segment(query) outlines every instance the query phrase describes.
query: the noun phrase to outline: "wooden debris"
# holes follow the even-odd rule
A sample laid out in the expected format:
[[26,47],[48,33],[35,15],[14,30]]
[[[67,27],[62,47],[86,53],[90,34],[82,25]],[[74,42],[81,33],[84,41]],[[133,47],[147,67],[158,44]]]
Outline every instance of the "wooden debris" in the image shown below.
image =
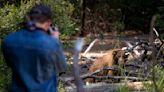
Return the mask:
[[96,39],[92,41],[87,49],[84,51],[83,56],[85,56],[85,54],[89,52],[94,45],[98,40],[99,39]]
[[109,53],[84,53],[86,54],[82,53],[81,52],[81,57],[88,57],[86,58],[93,57],[98,57],[96,58],[101,57],[105,55]]
[[[103,83],[105,82],[100,83],[96,83],[87,85],[84,85],[84,88],[85,92],[113,92],[117,90],[118,88],[122,87],[126,87],[134,91],[139,91],[144,90],[142,91],[146,92],[148,91],[143,91],[145,90],[145,86],[143,85],[148,84],[152,84],[152,82],[150,81],[146,81],[144,82],[133,82],[119,83],[109,83],[111,84],[107,83]],[[76,92],[76,88],[68,87],[65,88],[66,92]]]

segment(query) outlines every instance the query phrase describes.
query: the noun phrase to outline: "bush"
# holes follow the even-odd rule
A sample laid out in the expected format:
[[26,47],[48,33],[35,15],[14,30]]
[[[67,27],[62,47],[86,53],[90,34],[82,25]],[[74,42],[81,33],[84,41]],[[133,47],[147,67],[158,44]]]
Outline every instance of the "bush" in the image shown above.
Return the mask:
[[[7,34],[10,32],[13,32],[21,28],[17,25],[20,23],[25,20],[24,19],[26,14],[29,10],[35,3],[37,1],[33,0],[25,1],[27,0],[21,2],[20,6],[16,6],[13,4],[7,4],[2,8],[0,8],[0,21],[1,19],[0,26],[0,37],[2,38]],[[46,4],[51,7],[51,8],[53,12],[53,23],[57,25],[61,31],[62,37],[69,37],[73,34],[77,33],[76,28],[77,27],[75,22],[72,20],[71,16],[74,10],[74,6],[70,3],[67,1],[63,0],[57,1],[59,0],[42,0],[42,3]]]
[[69,37],[73,34],[77,33],[77,31],[75,30],[77,26],[76,27],[76,23],[72,20],[71,16],[72,16],[74,10],[74,6],[69,2],[64,0],[43,0],[43,3],[46,4],[51,7],[51,8],[53,12],[54,17],[53,20],[54,24],[56,24],[59,28],[62,35],[62,38]]
[[116,21],[113,23],[112,24],[111,30],[114,31],[116,31],[119,35],[120,32],[124,30],[124,23],[122,22]]
[[24,20],[25,14],[26,16],[27,11],[29,11],[29,10],[34,4],[35,3],[34,0],[31,0],[26,3],[22,1],[20,7],[16,7],[13,3],[13,5],[6,4],[3,8],[0,8],[0,21],[1,19],[0,26],[1,24],[0,29],[0,35],[1,39],[3,37],[10,32],[13,32],[19,29],[20,27],[17,25],[20,23]]
[[[158,66],[154,66],[155,74],[155,81],[159,92],[164,92],[164,75],[163,77],[164,73],[164,69],[162,67]],[[148,92],[156,92],[154,85],[155,84],[145,84],[146,88]],[[153,69],[153,68],[152,67],[152,69]],[[152,70],[151,69],[151,71],[152,71]]]
[[131,92],[133,91],[128,88],[124,86],[123,86],[121,87],[120,87],[113,92]]
[[[8,68],[4,62],[4,60],[2,56],[2,54],[0,51],[0,76],[1,74],[0,79],[0,92],[9,92],[11,81],[11,72],[9,68],[9,66]],[[0,42],[1,43],[1,40]],[[1,44],[0,45],[1,47]],[[0,47],[0,49],[1,49],[1,48]]]

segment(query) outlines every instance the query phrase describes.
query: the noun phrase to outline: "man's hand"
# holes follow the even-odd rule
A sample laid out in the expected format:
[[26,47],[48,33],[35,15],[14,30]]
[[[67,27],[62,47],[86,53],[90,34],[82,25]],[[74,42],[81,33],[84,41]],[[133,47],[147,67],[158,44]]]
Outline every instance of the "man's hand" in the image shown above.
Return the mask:
[[59,39],[60,32],[59,31],[55,31],[51,33],[51,36],[56,38]]
[[55,28],[50,29],[50,35],[53,37],[58,39],[60,34],[59,29],[57,27],[53,27]]

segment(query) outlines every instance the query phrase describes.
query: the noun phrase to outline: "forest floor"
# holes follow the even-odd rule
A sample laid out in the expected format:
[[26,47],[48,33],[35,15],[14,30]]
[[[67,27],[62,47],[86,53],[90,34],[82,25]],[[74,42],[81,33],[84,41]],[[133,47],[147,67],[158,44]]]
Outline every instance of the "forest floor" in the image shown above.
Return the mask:
[[[87,53],[104,53],[109,50],[111,50],[115,48],[121,48],[126,46],[125,41],[131,42],[132,44],[136,44],[134,43],[140,40],[144,41],[148,41],[149,37],[149,35],[147,34],[143,34],[139,32],[133,32],[129,31],[131,32],[126,32],[120,36],[115,36],[111,33],[106,33],[102,36],[104,36],[103,39],[98,40],[94,45],[90,51]],[[139,75],[135,75],[134,77],[140,76],[141,77],[149,76],[149,73],[147,72],[147,68],[146,66],[150,63],[148,62],[138,62],[134,64],[139,64],[146,67],[142,68],[144,69],[133,67],[135,66],[126,67],[126,70],[132,72],[138,72],[141,74]],[[72,54],[70,54],[70,50],[66,50],[66,56],[68,60],[69,63],[67,72],[61,77],[64,77],[66,78],[73,77],[73,73],[72,62],[71,64],[72,60]],[[97,90],[98,91],[92,90],[86,92],[114,92],[112,91],[108,91],[114,88],[116,87],[109,85],[113,82],[109,83],[109,80],[108,82],[109,84],[105,84],[106,85],[108,85],[108,87],[103,88],[101,87],[104,87],[104,84],[100,84],[103,86],[100,86],[99,86]],[[84,62],[83,64],[79,64],[79,65],[81,69],[80,74],[83,75],[87,73],[88,73],[88,68],[83,66],[87,65]],[[89,45],[89,43],[93,41],[96,38],[90,37],[88,37],[86,42],[83,48],[82,53],[86,50]],[[81,58],[80,57],[79,62],[87,60],[85,58]],[[67,92],[74,92],[73,89],[67,89]],[[96,82],[96,84],[104,82],[102,79],[101,82]],[[96,89],[95,87],[92,88]],[[123,81],[125,81],[124,79]],[[104,90],[105,89],[107,90]],[[103,90],[105,91],[102,91]]]

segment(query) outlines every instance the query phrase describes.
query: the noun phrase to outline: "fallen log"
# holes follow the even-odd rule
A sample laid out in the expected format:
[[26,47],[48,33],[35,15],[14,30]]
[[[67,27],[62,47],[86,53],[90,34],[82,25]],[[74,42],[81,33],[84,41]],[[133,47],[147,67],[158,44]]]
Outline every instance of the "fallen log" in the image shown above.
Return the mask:
[[[145,90],[145,84],[152,84],[152,82],[150,81],[146,81],[144,82],[132,82],[118,83],[112,83],[112,84],[101,82],[103,83],[97,83],[86,85],[84,85],[84,88],[85,92],[114,92],[118,89],[122,87],[124,87],[128,88],[133,91],[147,92],[149,92]],[[76,88],[69,87],[65,87],[66,92],[76,92]]]
[[99,39],[96,39],[92,41],[89,46],[84,52],[83,54],[85,57],[85,54],[89,52],[94,45],[98,40]]
[[127,76],[108,76],[110,75],[106,76],[99,76],[94,75],[90,76],[86,76],[89,77],[99,79],[113,79],[117,80],[120,79],[124,79],[136,81],[144,81],[148,79],[146,78],[135,77]]
[[80,54],[82,58],[83,57],[87,57],[88,58],[95,57],[99,58],[97,57],[101,57],[109,53],[104,53],[106,52],[102,53],[82,53]]
[[[96,72],[84,74],[80,76],[83,80],[84,79],[96,74],[102,71],[103,70],[118,70],[116,68],[112,67],[106,67],[102,68],[98,70],[94,71]],[[60,80],[64,82],[69,81],[74,81],[74,77],[59,77]]]
[[142,65],[130,64],[125,64],[125,67],[130,66],[132,66],[138,68],[142,68],[146,67]]
[[[135,80],[135,81],[138,80],[140,81],[147,80],[147,78],[134,77],[130,76],[109,76],[111,75],[103,76],[97,76],[96,74],[104,70],[111,70],[115,71],[118,70],[117,66],[112,66],[114,67],[106,67],[99,69],[94,72],[81,75],[80,77],[83,79],[89,78],[104,79],[114,79],[115,80],[122,79]],[[74,77],[67,77],[63,78],[65,77],[60,77],[60,80],[67,82],[68,81],[74,81]],[[125,71],[125,73],[128,73],[128,71]],[[135,72],[133,73],[137,75],[137,73]]]
[[[120,79],[124,79],[136,81],[144,81],[148,79],[146,78],[135,77],[129,76],[109,76],[111,75],[105,76],[98,76],[90,74],[86,74],[79,76],[83,79],[90,78],[103,79],[112,79],[116,80]],[[74,81],[74,77],[60,77],[60,81],[61,80],[64,82]]]

